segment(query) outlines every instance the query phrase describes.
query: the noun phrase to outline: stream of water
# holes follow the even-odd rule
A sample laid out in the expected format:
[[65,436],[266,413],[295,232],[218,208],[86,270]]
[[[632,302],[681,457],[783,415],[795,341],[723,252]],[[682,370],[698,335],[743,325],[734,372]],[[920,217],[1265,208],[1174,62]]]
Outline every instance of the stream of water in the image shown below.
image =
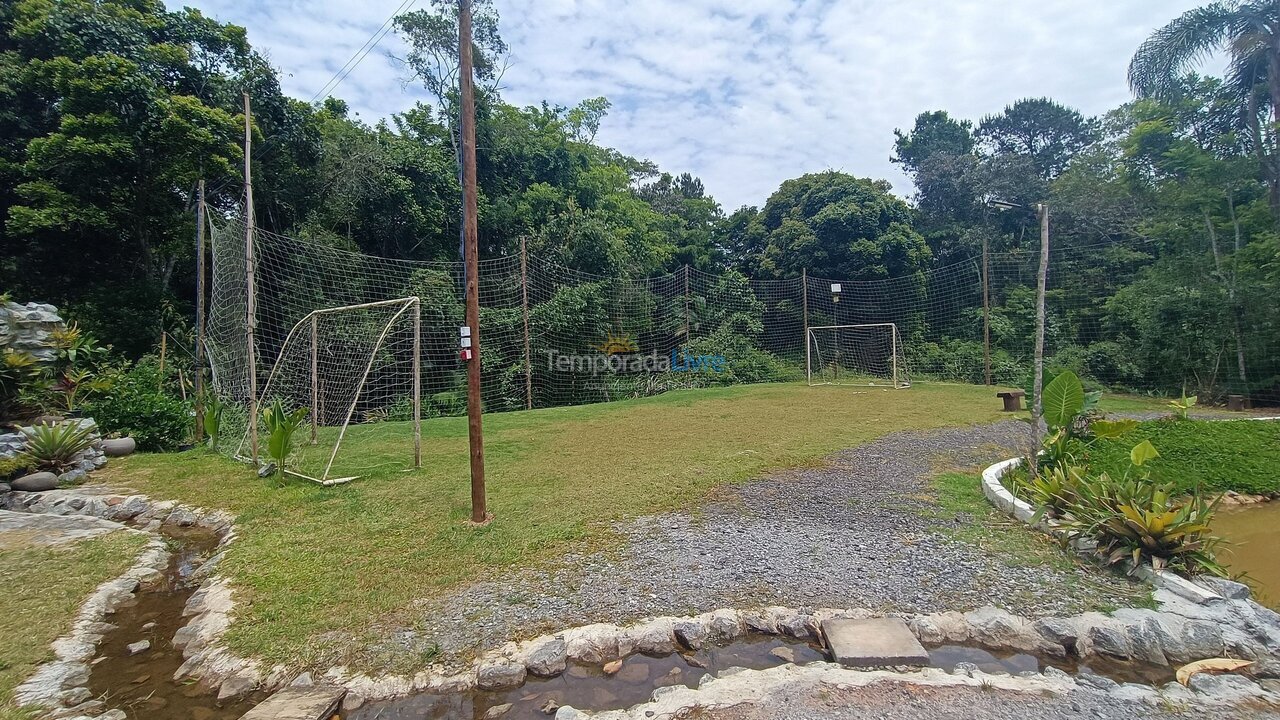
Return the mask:
[[[193,720],[236,720],[265,696],[260,694],[220,705],[216,701],[216,692],[189,681],[174,681],[173,676],[183,662],[182,651],[172,645],[172,637],[187,619],[182,616],[183,607],[198,585],[190,577],[217,544],[219,538],[211,531],[195,528],[183,529],[165,527],[163,531],[171,543],[171,558],[163,580],[155,586],[142,589],[106,619],[115,627],[105,634],[91,669],[89,687],[95,696],[105,701],[108,707],[122,709],[131,720],[163,718],[189,718]],[[126,646],[147,639],[152,647],[132,655]]]
[[1253,587],[1256,601],[1280,611],[1280,518],[1280,500],[1255,505],[1219,509],[1213,520],[1213,532],[1229,542],[1219,555],[1232,573],[1246,573],[1249,584]]

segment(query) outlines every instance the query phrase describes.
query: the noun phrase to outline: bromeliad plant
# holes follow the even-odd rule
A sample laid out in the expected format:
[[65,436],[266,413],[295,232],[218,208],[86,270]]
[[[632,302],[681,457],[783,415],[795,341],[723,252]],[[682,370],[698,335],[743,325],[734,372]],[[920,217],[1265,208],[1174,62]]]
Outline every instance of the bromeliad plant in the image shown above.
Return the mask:
[[282,481],[285,464],[292,451],[294,434],[306,418],[308,412],[306,408],[298,408],[288,412],[279,398],[275,398],[262,412],[263,426],[267,433],[267,452],[274,462],[276,469],[275,475],[277,483]]
[[21,429],[26,439],[22,454],[30,458],[34,464],[42,470],[60,473],[70,468],[75,463],[75,458],[93,445],[95,428],[92,424],[83,425],[74,422],[38,426]]
[[1070,537],[1085,537],[1095,541],[1100,554],[1108,564],[1126,563],[1132,573],[1146,560],[1156,569],[1173,566],[1192,574],[1203,573],[1225,576],[1227,571],[1216,561],[1215,552],[1221,541],[1211,534],[1211,522],[1218,501],[1208,502],[1198,490],[1185,498],[1174,497],[1172,484],[1158,484],[1151,481],[1146,464],[1160,456],[1148,439],[1131,448],[1131,466],[1121,478],[1112,478],[1106,472],[1094,477],[1076,476],[1069,501],[1063,500],[1065,527]]

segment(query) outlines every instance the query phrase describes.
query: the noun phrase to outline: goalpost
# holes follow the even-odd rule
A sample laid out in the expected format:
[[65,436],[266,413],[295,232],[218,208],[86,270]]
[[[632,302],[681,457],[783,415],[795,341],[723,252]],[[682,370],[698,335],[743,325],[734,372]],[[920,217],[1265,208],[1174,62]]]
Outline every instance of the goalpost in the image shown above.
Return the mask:
[[911,386],[903,347],[896,323],[862,324],[818,326],[809,327],[806,340],[806,375],[809,385],[852,385],[874,387],[906,388]]
[[[411,421],[413,441],[413,467],[421,466],[421,323],[420,298],[410,297],[312,310],[295,323],[281,343],[266,380],[249,412],[253,412],[280,400],[286,410],[307,408],[306,428],[299,428],[293,439],[293,469],[285,468],[284,473],[328,486],[353,481],[358,475],[331,477],[341,447],[353,422]],[[246,427],[234,455],[246,461],[245,448],[251,444],[253,428]],[[259,447],[267,447],[264,428],[259,427]]]

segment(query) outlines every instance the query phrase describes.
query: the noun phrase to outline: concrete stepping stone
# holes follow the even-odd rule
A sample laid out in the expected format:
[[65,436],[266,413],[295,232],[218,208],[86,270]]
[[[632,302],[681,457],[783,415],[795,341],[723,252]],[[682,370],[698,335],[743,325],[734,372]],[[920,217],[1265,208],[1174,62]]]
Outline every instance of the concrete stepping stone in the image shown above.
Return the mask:
[[339,712],[341,702],[346,693],[345,688],[321,686],[314,687],[289,687],[277,692],[242,716],[240,720],[329,720]]
[[833,658],[843,665],[862,668],[901,665],[926,666],[929,662],[929,655],[904,622],[896,618],[842,619],[824,620],[822,627],[824,637]]

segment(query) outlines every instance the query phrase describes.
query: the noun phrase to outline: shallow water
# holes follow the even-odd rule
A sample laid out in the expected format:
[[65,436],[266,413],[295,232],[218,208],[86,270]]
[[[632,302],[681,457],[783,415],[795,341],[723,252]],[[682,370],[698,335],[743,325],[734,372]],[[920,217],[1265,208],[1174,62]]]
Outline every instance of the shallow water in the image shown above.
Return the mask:
[[1029,654],[1010,651],[991,651],[981,648],[963,645],[940,645],[928,649],[931,666],[951,671],[961,662],[971,663],[987,674],[1005,673],[1015,675],[1024,672],[1041,672],[1047,667],[1053,667],[1071,674],[1085,672],[1109,678],[1121,683],[1134,682],[1152,685],[1161,685],[1174,679],[1174,672],[1170,667],[1119,661],[1110,661],[1101,657],[1090,658],[1086,663],[1069,658],[1048,659]]
[[[174,633],[189,620],[182,617],[183,608],[196,587],[190,576],[217,543],[216,534],[199,528],[184,530],[165,528],[164,532],[172,544],[170,561],[163,580],[155,586],[143,588],[105,620],[115,627],[106,633],[91,667],[89,686],[95,697],[103,699],[109,708],[120,708],[130,719],[182,718],[196,720],[235,720],[263,698],[259,695],[237,702],[218,705],[215,692],[193,683],[173,680],[173,676],[183,661],[182,651],[172,645]],[[125,646],[143,639],[151,641],[151,648],[133,656]]]
[[1250,506],[1221,508],[1214,517],[1213,531],[1229,542],[1219,555],[1233,574],[1246,573],[1258,601],[1275,609],[1280,609],[1280,500]]

